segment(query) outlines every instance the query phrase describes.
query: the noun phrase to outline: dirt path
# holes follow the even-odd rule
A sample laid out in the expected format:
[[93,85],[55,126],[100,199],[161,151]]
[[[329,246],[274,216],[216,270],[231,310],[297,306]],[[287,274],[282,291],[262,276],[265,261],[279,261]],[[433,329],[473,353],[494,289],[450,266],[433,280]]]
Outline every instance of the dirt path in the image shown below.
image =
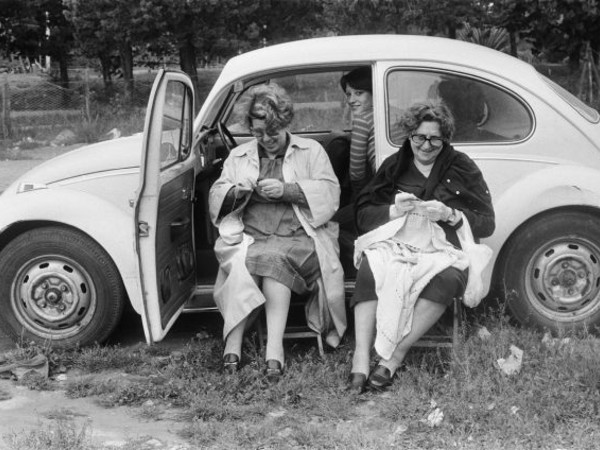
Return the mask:
[[[52,391],[32,391],[9,380],[0,380],[0,398],[10,397],[0,401],[0,448],[5,448],[12,433],[24,435],[36,430],[58,430],[61,426],[60,421],[69,421],[78,432],[86,427],[92,441],[103,448],[126,448],[130,450],[146,448],[176,450],[192,449],[176,433],[182,428],[182,422],[177,422],[177,412],[167,409],[160,410],[160,421],[145,417],[144,408],[155,408],[149,405],[141,408],[122,407],[105,408],[97,404],[93,398],[69,399],[62,390]],[[118,382],[118,375],[114,382]]]
[[[191,446],[178,434],[188,422],[179,419],[179,411],[159,401],[146,403],[140,407],[105,407],[100,404],[98,397],[70,398],[66,395],[66,385],[88,382],[93,377],[99,378],[103,383],[117,384],[136,383],[136,377],[120,372],[104,372],[82,375],[75,370],[66,372],[64,381],[51,381],[55,390],[38,391],[29,389],[12,380],[0,378],[0,449],[5,450],[10,439],[15,434],[26,435],[33,432],[39,433],[45,430],[57,430],[65,425],[60,423],[66,421],[72,429],[79,433],[85,426],[90,440],[101,449],[154,450],[196,450],[196,446]],[[170,351],[179,350],[186,345],[202,325],[198,318],[184,315],[174,326],[166,339],[156,345]],[[111,338],[111,343],[117,343],[121,348],[136,347],[145,344],[141,321],[122,323]],[[0,335],[0,355],[14,348],[14,344]]]

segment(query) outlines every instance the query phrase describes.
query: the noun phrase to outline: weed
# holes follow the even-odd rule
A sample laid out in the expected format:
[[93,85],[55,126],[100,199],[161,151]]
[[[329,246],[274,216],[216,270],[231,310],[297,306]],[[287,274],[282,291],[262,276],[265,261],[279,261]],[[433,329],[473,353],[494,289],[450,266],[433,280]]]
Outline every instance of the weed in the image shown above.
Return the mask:
[[53,390],[55,385],[45,376],[41,374],[32,371],[25,374],[22,378],[18,380],[18,384],[26,387],[30,390],[44,391]]
[[95,450],[100,449],[91,442],[91,432],[87,423],[79,426],[70,420],[59,419],[50,424],[44,425],[35,430],[27,432],[12,432],[4,436],[4,440],[8,446],[8,450],[45,450],[50,449],[73,450]]
[[157,421],[162,420],[162,411],[153,401],[149,400],[143,404],[142,407],[138,413],[138,417],[139,417],[145,420],[153,421]]

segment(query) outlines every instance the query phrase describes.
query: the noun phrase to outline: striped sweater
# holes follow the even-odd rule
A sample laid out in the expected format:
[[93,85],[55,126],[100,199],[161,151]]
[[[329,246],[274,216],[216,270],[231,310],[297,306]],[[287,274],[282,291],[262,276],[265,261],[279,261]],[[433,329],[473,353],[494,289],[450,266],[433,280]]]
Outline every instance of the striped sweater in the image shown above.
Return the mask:
[[355,195],[365,186],[376,171],[373,111],[360,115],[355,115],[353,119],[352,126],[350,156],[350,168],[349,168],[351,184]]

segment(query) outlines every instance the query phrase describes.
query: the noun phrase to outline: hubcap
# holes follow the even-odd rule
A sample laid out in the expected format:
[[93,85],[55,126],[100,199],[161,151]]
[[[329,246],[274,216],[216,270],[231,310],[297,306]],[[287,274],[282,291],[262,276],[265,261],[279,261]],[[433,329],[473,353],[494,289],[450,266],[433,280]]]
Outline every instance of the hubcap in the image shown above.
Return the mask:
[[526,269],[527,285],[527,293],[532,302],[534,308],[547,317],[557,321],[571,321],[575,318],[590,315],[600,307],[600,248],[588,240],[582,239],[573,239],[568,241],[562,240],[557,240],[539,249],[530,261]]
[[91,321],[96,308],[96,289],[88,272],[80,265],[72,259],[58,255],[46,255],[27,262],[17,272],[12,290],[12,304],[18,318],[22,325],[34,334],[47,339],[58,338],[65,338],[75,334]]

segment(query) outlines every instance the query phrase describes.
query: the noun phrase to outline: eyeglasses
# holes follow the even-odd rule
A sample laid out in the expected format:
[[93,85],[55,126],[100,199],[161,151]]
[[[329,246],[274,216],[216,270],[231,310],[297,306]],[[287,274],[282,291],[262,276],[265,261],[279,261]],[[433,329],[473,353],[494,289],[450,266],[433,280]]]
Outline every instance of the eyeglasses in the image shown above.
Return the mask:
[[259,140],[270,139],[276,139],[280,136],[281,130],[278,130],[273,132],[267,133],[263,133],[262,131],[258,131],[251,129],[250,128],[250,132],[252,136]]
[[413,134],[410,138],[413,143],[420,146],[424,144],[427,140],[431,146],[436,148],[440,147],[444,144],[445,140],[441,137],[437,136],[428,137],[422,134]]

